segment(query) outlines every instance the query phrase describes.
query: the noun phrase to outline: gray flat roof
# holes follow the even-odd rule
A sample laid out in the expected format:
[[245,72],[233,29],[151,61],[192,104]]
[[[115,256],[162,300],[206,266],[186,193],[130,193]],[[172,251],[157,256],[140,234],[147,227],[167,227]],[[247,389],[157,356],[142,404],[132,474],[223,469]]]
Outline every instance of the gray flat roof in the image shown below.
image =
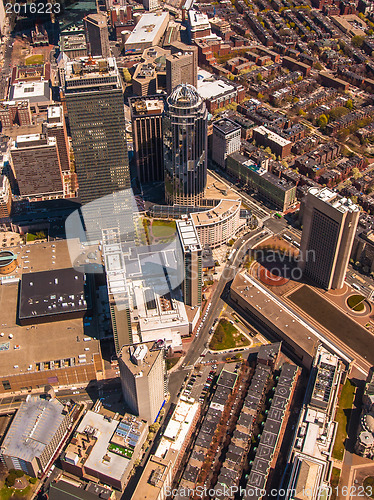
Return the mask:
[[49,400],[43,399],[37,396],[29,396],[27,400],[23,402],[17,412],[1,447],[3,454],[11,457],[15,457],[30,462],[36,457],[40,456],[51,441],[66,416],[62,414],[63,405],[55,398]]

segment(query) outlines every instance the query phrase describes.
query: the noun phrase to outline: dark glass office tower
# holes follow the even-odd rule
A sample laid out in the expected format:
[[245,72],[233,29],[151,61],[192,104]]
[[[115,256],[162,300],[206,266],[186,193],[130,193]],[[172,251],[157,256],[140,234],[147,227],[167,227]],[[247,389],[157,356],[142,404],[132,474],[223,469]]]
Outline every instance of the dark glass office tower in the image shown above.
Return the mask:
[[204,196],[207,178],[207,112],[205,104],[195,88],[191,85],[181,84],[174,89],[167,100],[167,109],[164,119],[164,151],[165,173],[165,196],[168,203],[172,204],[197,206],[201,204]]
[[129,102],[131,114],[133,142],[137,172],[138,177],[141,184],[160,181],[164,181],[163,145],[162,118],[164,110],[164,100],[162,96],[146,96],[144,97],[133,97],[129,98]]
[[125,137],[125,122],[123,94],[115,58],[109,58],[93,57],[66,62],[62,83],[68,114],[74,151],[76,170],[79,186],[79,194],[82,204],[86,204],[92,201],[130,187],[130,180],[127,147]]

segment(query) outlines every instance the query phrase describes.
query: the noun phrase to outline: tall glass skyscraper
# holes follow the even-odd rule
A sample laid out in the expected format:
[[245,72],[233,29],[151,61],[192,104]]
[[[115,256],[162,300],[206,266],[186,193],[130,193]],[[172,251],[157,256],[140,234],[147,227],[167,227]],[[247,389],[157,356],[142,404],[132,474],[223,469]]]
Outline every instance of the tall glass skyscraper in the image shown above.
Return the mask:
[[109,58],[95,57],[93,58],[84,58],[67,62],[62,77],[62,85],[67,108],[75,159],[76,170],[79,186],[79,194],[82,204],[86,204],[92,201],[130,187],[130,180],[127,147],[125,137],[125,123],[123,94],[115,58]]
[[188,205],[195,206],[201,204],[204,196],[207,178],[207,112],[205,104],[193,85],[181,84],[174,89],[167,100],[167,108],[164,118],[164,151],[165,173],[165,194],[166,200],[169,204]]

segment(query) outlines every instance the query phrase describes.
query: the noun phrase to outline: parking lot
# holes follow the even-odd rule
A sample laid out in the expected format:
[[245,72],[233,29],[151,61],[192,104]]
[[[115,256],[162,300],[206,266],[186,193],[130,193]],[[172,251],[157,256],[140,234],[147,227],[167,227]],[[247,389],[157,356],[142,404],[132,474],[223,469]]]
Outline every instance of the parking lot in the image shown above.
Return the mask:
[[[191,376],[187,376],[183,384],[181,395],[192,398],[197,401],[203,403],[217,379],[221,371],[227,364],[216,363],[208,365],[201,366],[200,370],[195,369]],[[230,367],[236,374],[242,364],[239,362],[234,365],[230,363]]]

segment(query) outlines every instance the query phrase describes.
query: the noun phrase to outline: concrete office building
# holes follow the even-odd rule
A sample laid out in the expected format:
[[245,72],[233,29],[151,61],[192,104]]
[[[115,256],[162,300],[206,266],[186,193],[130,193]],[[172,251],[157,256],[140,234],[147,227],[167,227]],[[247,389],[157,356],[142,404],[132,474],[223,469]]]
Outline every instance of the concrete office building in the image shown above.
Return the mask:
[[166,348],[176,351],[182,349],[181,337],[188,336],[190,332],[190,324],[184,303],[181,299],[179,287],[182,281],[180,264],[182,260],[181,251],[177,243],[170,242],[170,247],[163,249],[145,246],[137,247],[133,244],[121,245],[120,234],[116,228],[102,231],[103,255],[107,282],[107,286],[115,349],[118,356],[123,346],[162,339]]
[[226,167],[226,160],[228,155],[240,150],[241,140],[241,126],[226,118],[223,118],[213,123],[212,150],[212,160],[225,170]]
[[84,33],[70,33],[72,34],[61,35],[59,41],[59,46],[62,53],[66,54],[69,59],[73,59],[87,56],[88,50],[87,44],[86,37]]
[[300,258],[299,265],[304,274],[320,286],[326,289],[339,289],[343,287],[345,275],[348,264],[360,213],[358,206],[354,205],[349,199],[343,198],[336,193],[327,188],[311,187],[308,192],[305,201],[303,216],[303,229],[300,247]]
[[165,193],[166,201],[170,204],[190,205],[195,206],[201,204],[203,199],[207,180],[207,112],[205,104],[194,87],[186,84],[181,84],[175,88],[167,100],[167,109],[164,119],[164,151],[165,173]]
[[195,56],[192,52],[180,52],[176,53],[173,53],[166,58],[166,88],[168,96],[176,86],[180,84],[188,84],[196,87],[197,83],[197,75],[194,63]]
[[148,426],[146,422],[138,419],[132,415],[126,414],[120,422],[116,419],[109,418],[104,412],[87,410],[72,439],[62,455],[62,468],[69,473],[87,479],[96,478],[103,483],[111,486],[119,490],[123,490],[134,466],[134,463],[139,456],[143,444],[148,434]]
[[16,141],[12,145],[10,150],[11,154],[11,163],[14,176],[16,180],[19,191],[19,195],[24,198],[39,199],[51,199],[63,196],[63,185],[60,161],[56,138],[52,137],[47,137],[41,134],[28,135],[18,136]]
[[123,347],[119,357],[119,364],[122,389],[125,402],[134,414],[151,423],[155,421],[165,401],[166,393],[166,376],[163,350],[157,348],[157,343],[149,342],[128,347]]
[[197,12],[191,8],[188,12],[188,26],[190,37],[192,40],[204,38],[211,36],[211,28],[208,16],[204,13]]
[[69,151],[69,145],[65,121],[62,106],[52,106],[48,108],[47,117],[47,121],[43,125],[43,131],[47,137],[53,137],[56,139],[62,172],[66,172],[70,170]]
[[198,62],[198,47],[195,45],[188,45],[182,42],[178,41],[172,41],[170,45],[171,54],[184,53],[189,53],[193,55],[193,68],[194,82],[191,84],[197,89],[197,84]]
[[132,78],[132,86],[134,95],[148,97],[159,93],[166,90],[166,57],[170,55],[170,51],[157,46],[153,46],[144,50],[141,62],[137,65]]
[[75,158],[76,170],[79,186],[79,196],[83,204],[124,189],[130,187],[130,180],[127,149],[125,138],[125,122],[123,96],[120,78],[115,59],[95,57],[66,62],[63,89],[65,97],[70,125]]
[[178,234],[183,253],[183,295],[185,304],[193,307],[201,305],[202,297],[202,248],[195,226],[191,220],[182,220],[177,222],[177,226]]
[[164,180],[163,149],[162,118],[164,107],[164,99],[160,96],[149,96],[142,98],[130,98],[129,102],[131,114],[133,143],[135,156],[135,162],[137,170],[138,178],[141,184],[160,181]]
[[85,17],[84,20],[88,49],[88,53],[92,56],[101,56],[105,58],[111,57],[110,50],[108,28],[106,15],[100,13],[95,14],[91,14]]
[[227,156],[227,163],[226,161],[227,170],[231,175],[235,176],[238,180],[254,189],[263,198],[272,204],[277,209],[283,212],[290,208],[297,201],[296,194],[296,185],[278,177],[264,168],[256,164],[249,158],[238,151]]
[[71,410],[67,410],[57,399],[42,399],[38,396],[28,395],[26,401],[22,402],[5,437],[0,449],[1,462],[9,469],[23,470],[28,475],[35,477],[43,473],[50,463],[60,444],[68,431],[68,427],[71,422]]

